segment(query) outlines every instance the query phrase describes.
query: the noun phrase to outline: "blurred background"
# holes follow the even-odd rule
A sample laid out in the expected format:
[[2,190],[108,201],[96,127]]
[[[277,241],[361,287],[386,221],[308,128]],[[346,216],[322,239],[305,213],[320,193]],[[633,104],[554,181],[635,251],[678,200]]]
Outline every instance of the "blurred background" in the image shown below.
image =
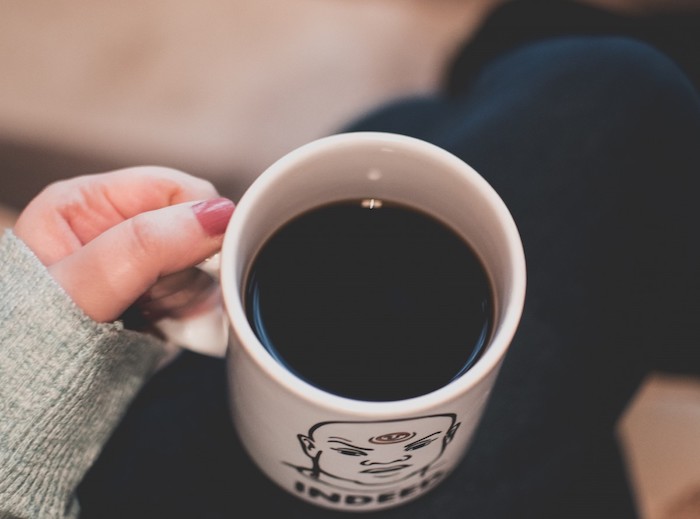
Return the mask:
[[354,117],[391,98],[435,90],[443,67],[465,35],[494,1],[418,0],[228,0],[126,0],[116,3],[105,0],[39,1],[2,0],[0,23],[0,150],[3,165],[1,202],[20,208],[48,179],[135,164],[163,164],[213,179],[221,189],[235,198],[264,167],[292,148],[338,129]]
[[[394,98],[438,92],[447,67],[463,44],[471,39],[500,0],[128,0],[113,2],[105,0],[0,0],[0,225],[10,225],[15,214],[45,185],[56,179],[140,164],[158,164],[177,168],[212,180],[223,194],[236,199],[265,167],[289,150],[308,141],[339,130],[354,119]],[[650,519],[700,517],[700,381],[659,375],[649,378],[620,424],[619,431],[628,460],[630,475],[643,516]],[[698,0],[589,0],[612,11],[632,16],[659,16],[678,7],[698,8]],[[687,57],[696,60],[700,53]]]

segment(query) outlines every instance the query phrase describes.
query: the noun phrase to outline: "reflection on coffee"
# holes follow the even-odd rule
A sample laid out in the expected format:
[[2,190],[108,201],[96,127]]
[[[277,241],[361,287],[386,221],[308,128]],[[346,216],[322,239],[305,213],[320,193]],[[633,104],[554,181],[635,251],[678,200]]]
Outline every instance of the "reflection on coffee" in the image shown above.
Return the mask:
[[348,201],[319,207],[288,222],[267,241],[253,262],[246,284],[246,311],[253,330],[271,355],[302,379],[328,392],[360,400],[389,401],[415,397],[438,389],[466,371],[478,358],[488,339],[492,322],[493,306],[491,290],[483,265],[467,243],[448,227],[429,216],[402,205],[369,199]]

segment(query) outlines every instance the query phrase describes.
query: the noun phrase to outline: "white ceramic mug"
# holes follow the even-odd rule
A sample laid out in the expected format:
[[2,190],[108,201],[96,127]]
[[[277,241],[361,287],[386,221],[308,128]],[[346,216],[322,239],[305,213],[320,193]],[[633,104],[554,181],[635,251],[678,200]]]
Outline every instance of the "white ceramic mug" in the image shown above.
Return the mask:
[[[343,510],[368,511],[399,505],[415,498],[434,487],[455,468],[467,450],[502,361],[519,322],[525,296],[525,262],[519,234],[506,206],[484,179],[460,159],[438,147],[413,138],[387,133],[349,133],[323,138],[296,149],[273,164],[248,189],[237,206],[226,233],[220,260],[220,277],[228,328],[228,362],[231,410],[242,443],[261,470],[286,491],[317,505]],[[447,224],[471,245],[483,262],[491,282],[495,306],[492,332],[486,349],[472,368],[440,389],[418,397],[391,402],[353,400],[324,391],[299,378],[274,359],[257,338],[246,317],[244,297],[246,277],[256,254],[272,233],[298,214],[329,202],[370,198],[388,200],[424,211]],[[373,458],[383,465],[394,463],[379,478],[366,468]],[[199,327],[188,326],[190,337],[217,342]]]

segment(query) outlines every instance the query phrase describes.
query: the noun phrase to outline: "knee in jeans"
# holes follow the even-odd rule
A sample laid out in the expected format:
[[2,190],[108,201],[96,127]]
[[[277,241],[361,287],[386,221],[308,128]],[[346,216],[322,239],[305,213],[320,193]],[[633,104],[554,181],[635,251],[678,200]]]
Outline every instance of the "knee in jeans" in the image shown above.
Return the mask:
[[609,110],[611,106],[620,110],[644,110],[648,116],[669,115],[669,111],[679,110],[685,113],[693,106],[698,113],[698,94],[689,80],[678,65],[669,57],[648,44],[630,37],[602,37],[562,38],[536,44],[535,52],[542,52],[547,60],[556,63],[559,67],[551,67],[549,81],[560,87],[563,94],[574,93],[589,101],[589,109]]
[[476,89],[489,95],[499,91],[504,101],[531,107],[533,103],[543,103],[549,113],[557,113],[563,116],[580,115],[584,117],[614,118],[617,113],[628,117],[635,112],[642,116],[644,111],[654,117],[679,111],[687,113],[689,107],[700,115],[698,95],[691,82],[676,63],[660,51],[639,40],[615,36],[577,36],[548,39],[520,47],[503,56],[484,72]]

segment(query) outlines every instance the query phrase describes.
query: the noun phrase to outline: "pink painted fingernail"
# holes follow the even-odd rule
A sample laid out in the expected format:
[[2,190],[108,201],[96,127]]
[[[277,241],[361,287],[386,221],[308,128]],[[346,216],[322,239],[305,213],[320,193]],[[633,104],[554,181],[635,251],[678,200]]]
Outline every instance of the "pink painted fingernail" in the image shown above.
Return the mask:
[[191,207],[200,224],[207,235],[212,236],[217,236],[224,233],[235,207],[234,203],[230,200],[226,198],[215,198],[196,203]]

